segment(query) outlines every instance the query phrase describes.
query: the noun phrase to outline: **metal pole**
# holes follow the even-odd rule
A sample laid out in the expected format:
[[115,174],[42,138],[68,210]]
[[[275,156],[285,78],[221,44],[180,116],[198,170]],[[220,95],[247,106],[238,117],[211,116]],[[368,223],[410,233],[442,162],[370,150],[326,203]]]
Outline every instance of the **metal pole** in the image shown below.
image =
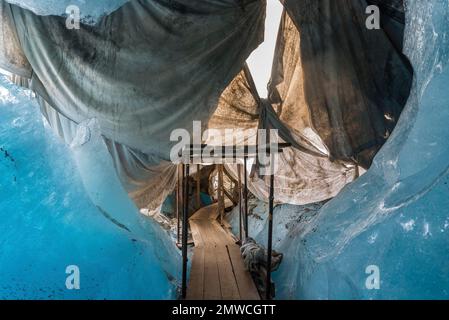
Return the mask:
[[274,197],[274,172],[270,172],[270,181],[269,200],[269,204],[268,227],[268,235],[267,258],[267,267],[266,290],[266,300],[271,300],[271,274],[272,252],[272,245],[273,223]]
[[248,196],[247,177],[247,158],[245,155],[244,160],[244,222],[245,238],[247,238],[249,237],[248,224]]
[[199,210],[201,206],[200,189],[201,177],[200,170],[201,172],[200,164],[197,164],[196,182],[196,208]]
[[181,192],[182,186],[181,188],[182,181],[180,178],[180,168],[182,168],[182,166],[177,166],[177,176],[176,195],[176,207],[177,227],[177,244],[181,243],[180,242],[180,222],[181,196]]
[[183,262],[182,269],[182,298],[185,299],[187,291],[187,242],[188,230],[187,226],[188,220],[189,196],[189,181],[188,183],[189,177],[189,164],[185,164],[185,175],[183,205],[184,203],[183,211],[182,234],[182,264]]
[[224,207],[224,184],[223,169],[223,165],[221,164],[219,165],[218,166],[218,199],[219,205],[218,205],[220,217],[220,221],[221,225],[223,223]]
[[238,176],[238,184],[239,202],[238,200],[239,206],[239,237],[241,243],[242,241],[242,193],[241,174],[241,165],[239,164],[237,164]]

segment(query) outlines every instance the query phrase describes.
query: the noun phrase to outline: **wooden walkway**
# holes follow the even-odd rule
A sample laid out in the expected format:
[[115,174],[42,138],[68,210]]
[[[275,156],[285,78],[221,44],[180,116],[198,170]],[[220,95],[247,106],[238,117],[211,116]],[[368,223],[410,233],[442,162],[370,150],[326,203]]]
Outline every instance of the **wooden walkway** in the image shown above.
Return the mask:
[[202,208],[192,216],[189,220],[193,238],[195,244],[189,282],[187,289],[187,300],[259,300],[260,297],[249,272],[245,270],[239,247],[229,232],[222,227],[217,220],[218,216],[217,203],[208,207]]

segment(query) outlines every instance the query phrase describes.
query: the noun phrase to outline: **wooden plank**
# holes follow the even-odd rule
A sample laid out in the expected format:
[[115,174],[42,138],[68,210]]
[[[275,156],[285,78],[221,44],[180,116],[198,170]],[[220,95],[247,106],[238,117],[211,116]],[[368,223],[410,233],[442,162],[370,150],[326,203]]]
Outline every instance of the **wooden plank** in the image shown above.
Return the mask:
[[192,261],[192,265],[191,267],[189,284],[187,292],[187,300],[202,300],[204,297],[204,248],[200,247],[195,249]]
[[235,239],[220,224],[217,220],[219,216],[218,204],[213,205],[199,210],[189,220],[195,245],[187,296],[188,299],[208,299],[213,300],[228,299],[259,300],[260,298],[250,274],[244,267],[242,258],[240,254],[240,248],[235,243]]
[[210,226],[207,232],[211,233],[214,238],[213,241],[218,245],[220,245],[224,247],[228,244],[234,244],[235,242],[233,238],[229,236],[229,235],[223,228],[217,220],[216,220],[208,222]]
[[235,240],[227,233],[219,223],[218,221],[212,221],[211,224],[213,225],[215,232],[217,238],[218,236],[220,243],[224,246],[226,246],[228,244],[235,244]]
[[204,269],[204,293],[203,298],[206,300],[219,300],[222,298],[221,294],[219,274],[217,262],[216,258],[215,253],[216,248],[211,246],[205,246]]
[[203,228],[202,229],[202,233],[204,234],[206,238],[205,242],[207,246],[215,246],[213,247],[221,246],[225,245],[223,241],[211,221],[207,221],[202,223]]
[[225,300],[239,300],[240,298],[239,292],[232,266],[227,250],[226,246],[220,246],[216,248],[215,252],[217,259],[218,266],[219,272],[220,284],[222,299]]
[[217,209],[218,203],[215,203],[209,206],[205,207],[204,207],[199,210],[193,214],[190,218],[190,220],[200,220],[211,219],[215,219],[217,215]]
[[258,291],[253,281],[249,272],[245,269],[242,257],[241,258],[240,247],[237,245],[227,245],[229,255],[233,268],[241,300],[260,300],[260,295],[259,297]]
[[204,246],[204,241],[199,227],[195,221],[196,220],[191,220],[189,224],[190,224],[190,227],[195,247],[199,247]]
[[193,220],[192,222],[196,227],[201,236],[203,244],[203,245],[207,246],[206,245],[210,244],[211,239],[210,238],[207,231],[208,227],[208,225],[207,221],[201,220]]

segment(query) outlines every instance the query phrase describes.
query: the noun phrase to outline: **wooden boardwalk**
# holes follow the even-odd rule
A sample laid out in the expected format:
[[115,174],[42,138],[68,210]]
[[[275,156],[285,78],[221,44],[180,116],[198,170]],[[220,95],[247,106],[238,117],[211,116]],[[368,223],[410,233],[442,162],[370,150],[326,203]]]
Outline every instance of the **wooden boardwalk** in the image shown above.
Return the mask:
[[260,297],[249,272],[245,270],[239,247],[229,232],[222,227],[217,220],[218,216],[217,203],[208,207],[202,208],[191,217],[189,221],[195,246],[194,250],[189,283],[187,289],[187,300],[259,300]]

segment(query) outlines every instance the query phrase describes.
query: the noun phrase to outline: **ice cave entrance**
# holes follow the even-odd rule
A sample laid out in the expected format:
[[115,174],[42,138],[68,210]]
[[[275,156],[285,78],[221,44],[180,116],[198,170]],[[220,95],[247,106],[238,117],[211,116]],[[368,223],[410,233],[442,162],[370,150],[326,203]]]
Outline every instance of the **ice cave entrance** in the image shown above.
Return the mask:
[[[449,197],[448,98],[449,71],[448,0],[418,1],[403,0],[305,1],[260,1],[236,2],[227,0],[201,1],[113,1],[99,9],[90,3],[79,1],[88,14],[76,32],[65,29],[62,1],[49,12],[48,1],[0,1],[0,67],[7,75],[0,78],[0,186],[2,196],[0,200],[0,296],[9,299],[273,299],[359,299],[448,298]],[[200,143],[184,150],[191,161],[192,149],[212,147],[212,154],[240,160],[236,163],[173,163],[168,155],[174,144],[169,133],[179,129],[189,133],[194,122],[204,122],[202,129],[215,129]],[[261,145],[257,129],[276,130],[280,148],[277,174],[264,174],[248,147]],[[382,20],[380,30],[365,29],[367,4],[380,6]],[[66,279],[71,265],[81,270],[81,284],[69,291]],[[243,157],[236,157],[237,147],[228,155],[222,145],[243,146]],[[238,137],[225,135],[228,129],[239,131]],[[379,276],[371,283],[371,270]]]

